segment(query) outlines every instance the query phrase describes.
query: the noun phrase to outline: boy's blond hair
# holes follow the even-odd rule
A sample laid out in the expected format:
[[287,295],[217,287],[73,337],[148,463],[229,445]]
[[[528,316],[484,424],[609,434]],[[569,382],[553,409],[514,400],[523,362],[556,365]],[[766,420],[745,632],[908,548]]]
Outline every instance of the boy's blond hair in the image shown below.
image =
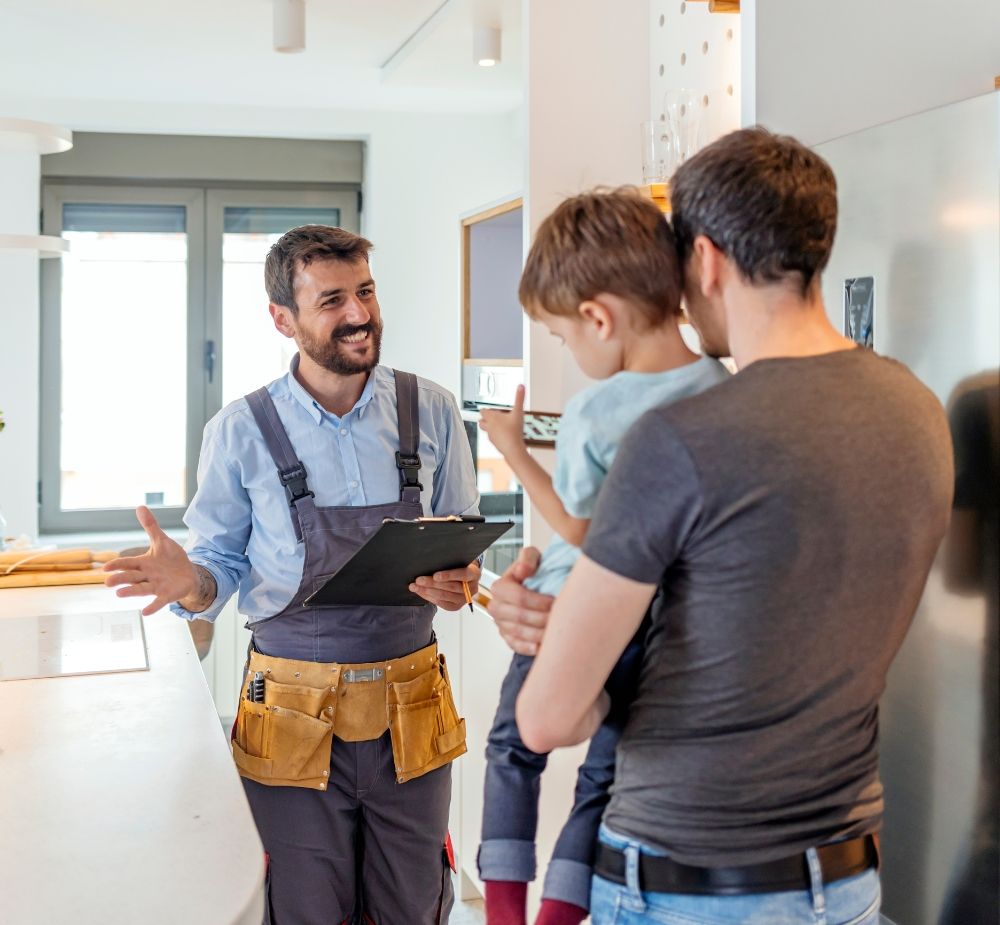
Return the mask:
[[553,315],[576,317],[579,304],[603,293],[615,295],[634,304],[642,327],[651,327],[680,314],[681,284],[679,265],[672,229],[658,207],[632,186],[611,190],[599,189],[567,199],[546,218],[537,231],[520,281],[519,298],[528,316],[537,318],[539,309]]

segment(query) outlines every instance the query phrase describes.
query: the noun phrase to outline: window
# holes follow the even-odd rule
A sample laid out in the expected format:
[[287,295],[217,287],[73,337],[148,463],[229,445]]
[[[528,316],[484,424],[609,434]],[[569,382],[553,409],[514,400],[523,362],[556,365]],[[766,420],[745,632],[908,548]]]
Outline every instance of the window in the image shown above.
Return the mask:
[[[244,395],[285,371],[296,348],[293,342],[278,333],[268,319],[266,324],[260,323],[260,293],[262,289],[264,261],[271,246],[287,229],[305,224],[320,224],[340,226],[340,210],[336,208],[229,205],[234,200],[222,193],[211,193],[212,215],[221,219],[222,252],[221,293],[223,361],[221,374],[223,406]],[[261,379],[261,369],[278,371],[269,379]]]
[[76,185],[51,182],[43,190],[45,234],[62,234],[72,243],[69,256],[42,264],[41,528],[46,531],[134,528],[134,509],[139,503],[153,507],[162,526],[177,526],[196,486],[196,468],[204,423],[225,404],[285,373],[295,345],[273,330],[263,284],[263,262],[270,245],[287,229],[312,222],[358,229],[357,191],[236,187]]

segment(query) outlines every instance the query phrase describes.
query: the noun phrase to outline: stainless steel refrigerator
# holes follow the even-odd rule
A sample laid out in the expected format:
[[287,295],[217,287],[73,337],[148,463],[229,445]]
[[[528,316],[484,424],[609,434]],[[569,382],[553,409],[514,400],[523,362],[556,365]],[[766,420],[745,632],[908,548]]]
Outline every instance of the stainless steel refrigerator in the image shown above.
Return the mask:
[[881,766],[886,803],[883,837],[883,915],[899,925],[995,925],[1000,919],[998,904],[998,666],[998,491],[1000,487],[1000,111],[1000,93],[992,93],[869,129],[817,146],[837,175],[840,209],[839,230],[824,283],[826,306],[837,325],[881,354],[900,360],[928,385],[948,409],[956,455],[956,498],[951,527],[933,570],[914,623],[893,666],[881,707]]

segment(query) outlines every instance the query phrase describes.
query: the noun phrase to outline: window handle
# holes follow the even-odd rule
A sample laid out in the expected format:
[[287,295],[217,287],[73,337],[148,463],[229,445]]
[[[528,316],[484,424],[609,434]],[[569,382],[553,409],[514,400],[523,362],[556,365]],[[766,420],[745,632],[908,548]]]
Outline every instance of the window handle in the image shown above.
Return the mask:
[[215,343],[212,339],[205,342],[204,361],[209,383],[213,383],[216,358],[216,352]]

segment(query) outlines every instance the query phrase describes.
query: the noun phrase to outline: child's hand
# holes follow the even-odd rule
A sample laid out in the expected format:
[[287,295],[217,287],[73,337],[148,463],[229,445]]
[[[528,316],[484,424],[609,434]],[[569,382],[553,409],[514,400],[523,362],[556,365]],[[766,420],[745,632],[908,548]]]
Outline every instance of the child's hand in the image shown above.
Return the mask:
[[513,407],[509,411],[491,410],[482,410],[481,415],[480,426],[487,434],[492,442],[506,459],[526,451],[523,435],[524,419],[523,409],[525,389],[523,385],[517,388]]

